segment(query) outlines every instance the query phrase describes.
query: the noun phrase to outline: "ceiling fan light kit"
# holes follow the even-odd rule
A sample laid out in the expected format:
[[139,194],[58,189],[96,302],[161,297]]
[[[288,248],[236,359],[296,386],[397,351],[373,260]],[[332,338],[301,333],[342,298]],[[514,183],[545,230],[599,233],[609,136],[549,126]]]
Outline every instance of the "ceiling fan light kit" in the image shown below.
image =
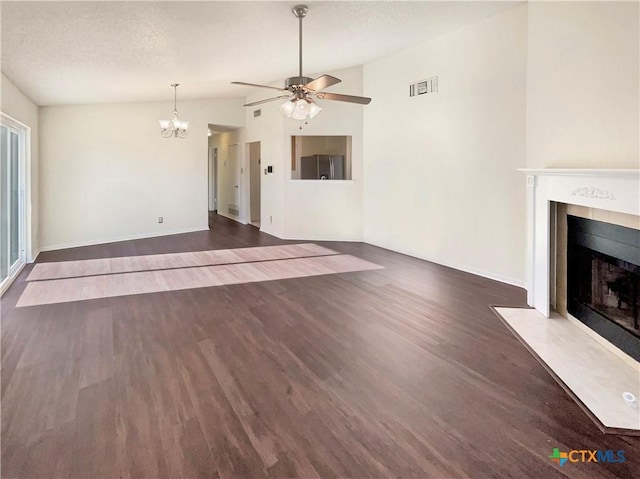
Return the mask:
[[161,131],[161,135],[166,138],[174,137],[183,139],[187,137],[187,131],[190,123],[187,121],[180,120],[178,116],[177,105],[177,91],[178,83],[174,83],[170,85],[174,88],[174,105],[173,118],[170,120],[159,120]]
[[246,104],[243,106],[253,106],[285,98],[288,100],[279,106],[280,111],[288,118],[305,121],[316,116],[323,109],[314,102],[313,98],[354,103],[365,105],[370,103],[371,98],[322,92],[319,91],[341,82],[341,80],[330,75],[322,75],[315,79],[303,76],[302,71],[302,19],[308,14],[308,7],[304,5],[298,5],[292,8],[292,12],[299,21],[299,75],[285,79],[285,88],[242,82],[231,82],[240,85],[271,89],[283,92],[287,92],[292,95],[283,95]]
[[280,111],[288,118],[291,118],[297,120],[304,120],[314,117],[323,109],[310,99],[306,99],[294,99],[285,102],[279,106]]

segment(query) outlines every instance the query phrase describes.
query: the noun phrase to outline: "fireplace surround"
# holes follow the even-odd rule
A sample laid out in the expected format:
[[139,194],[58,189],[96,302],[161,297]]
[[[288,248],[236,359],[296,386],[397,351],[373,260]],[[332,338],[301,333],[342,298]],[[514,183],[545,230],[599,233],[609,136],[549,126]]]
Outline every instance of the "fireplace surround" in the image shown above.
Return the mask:
[[546,317],[550,316],[552,293],[556,286],[556,271],[555,267],[556,231],[557,222],[556,209],[557,204],[573,205],[629,215],[640,216],[640,169],[544,169],[536,170],[526,169],[522,170],[527,176],[527,240],[526,277],[527,303]]
[[[640,229],[640,170],[605,170],[545,169],[541,170],[523,170],[527,176],[527,226],[526,283],[528,308],[494,307],[495,311],[505,324],[550,373],[604,433],[640,436],[640,418],[637,407],[627,402],[630,396],[640,397],[640,361],[608,339],[587,320],[574,318],[576,302],[585,309],[603,316],[608,327],[627,334],[627,339],[637,337],[634,333],[634,279]],[[567,270],[573,267],[574,255],[581,261],[577,273]],[[606,230],[615,229],[612,239]]]

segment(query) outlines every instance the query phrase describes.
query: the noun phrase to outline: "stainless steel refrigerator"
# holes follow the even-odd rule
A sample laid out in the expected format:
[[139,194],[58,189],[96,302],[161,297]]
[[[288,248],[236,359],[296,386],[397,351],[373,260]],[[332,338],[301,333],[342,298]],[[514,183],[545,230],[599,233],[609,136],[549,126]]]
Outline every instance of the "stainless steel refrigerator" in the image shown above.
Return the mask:
[[313,155],[311,156],[301,157],[301,179],[325,179],[340,180],[345,178],[344,163],[344,156],[338,155]]

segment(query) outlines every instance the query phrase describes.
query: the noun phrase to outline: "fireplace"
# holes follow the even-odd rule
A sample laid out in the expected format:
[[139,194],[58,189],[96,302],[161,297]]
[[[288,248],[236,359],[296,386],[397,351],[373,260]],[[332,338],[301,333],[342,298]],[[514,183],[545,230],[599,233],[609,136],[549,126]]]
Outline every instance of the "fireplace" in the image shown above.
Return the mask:
[[[527,186],[527,227],[526,284],[528,304],[546,317],[550,317],[552,298],[551,292],[556,288],[556,265],[554,260],[557,244],[555,233],[557,222],[554,205],[561,204],[593,209],[615,215],[621,214],[629,217],[640,218],[640,170],[636,169],[525,169]],[[640,223],[634,222],[632,227],[640,230]]]
[[640,361],[640,329],[638,316],[640,307],[640,231],[616,225],[568,215],[567,220],[567,302],[568,312],[636,360]]

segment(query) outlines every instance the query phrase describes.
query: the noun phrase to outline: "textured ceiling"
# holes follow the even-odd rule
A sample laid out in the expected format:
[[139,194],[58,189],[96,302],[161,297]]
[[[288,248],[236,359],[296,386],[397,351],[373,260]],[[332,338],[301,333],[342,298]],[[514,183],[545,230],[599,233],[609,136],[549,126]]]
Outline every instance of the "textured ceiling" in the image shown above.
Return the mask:
[[[1,1],[1,68],[4,74],[39,105],[165,100],[174,96],[169,83],[180,82],[179,99],[243,96],[251,92],[251,88],[229,85],[233,80],[260,83],[280,82],[286,77],[297,75],[297,20],[289,10],[298,2],[114,2],[110,1],[62,2]],[[512,6],[516,2],[397,2],[346,1],[342,2],[306,2],[310,8],[304,23],[304,73],[323,72],[363,64],[431,37],[445,33]]]

